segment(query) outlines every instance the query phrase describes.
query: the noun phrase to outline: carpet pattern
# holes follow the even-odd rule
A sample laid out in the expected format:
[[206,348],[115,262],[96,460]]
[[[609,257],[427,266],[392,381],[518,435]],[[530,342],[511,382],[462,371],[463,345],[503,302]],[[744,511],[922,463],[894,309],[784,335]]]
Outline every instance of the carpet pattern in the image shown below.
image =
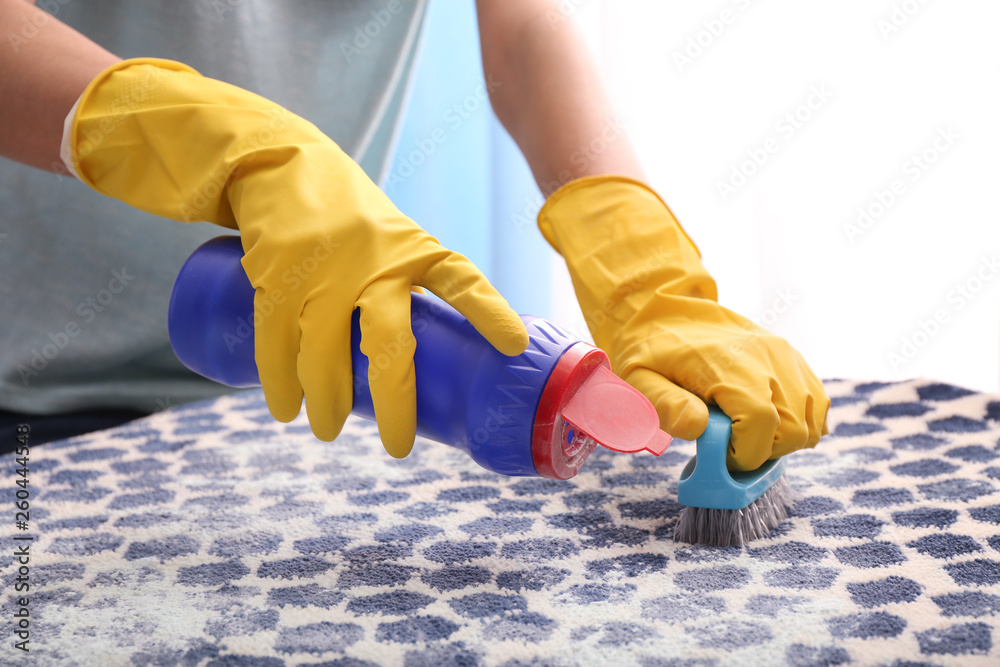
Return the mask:
[[[409,458],[397,462],[382,451],[374,425],[354,418],[332,445],[316,441],[302,418],[287,426],[272,421],[258,390],[163,412],[123,427],[33,448],[30,459],[30,529],[14,530],[15,455],[1,459],[7,473],[0,494],[10,517],[0,560],[0,660],[3,664],[264,667],[323,664],[329,667],[484,665],[552,667],[563,665],[1000,665],[1000,495],[1000,398],[924,380],[890,384],[829,380],[832,432],[816,449],[789,455],[787,476],[798,497],[791,517],[769,538],[739,549],[694,547],[671,540],[677,515],[676,478],[695,445],[677,440],[662,458],[597,451],[571,482],[494,476],[449,447],[420,440]],[[18,566],[13,535],[34,537],[30,549],[30,654],[14,650]]]

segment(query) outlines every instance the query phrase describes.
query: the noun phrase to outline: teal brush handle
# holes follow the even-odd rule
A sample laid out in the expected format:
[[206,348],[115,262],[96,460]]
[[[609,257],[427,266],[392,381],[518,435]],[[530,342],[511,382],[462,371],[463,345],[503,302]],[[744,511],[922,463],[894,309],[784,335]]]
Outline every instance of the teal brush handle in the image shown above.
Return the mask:
[[691,459],[682,471],[678,486],[678,502],[683,506],[716,509],[733,510],[745,508],[766,492],[784,473],[784,459],[769,460],[756,470],[748,472],[731,472],[727,469],[726,456],[731,434],[732,421],[718,407],[710,405],[708,426],[702,436],[697,439],[696,456]]

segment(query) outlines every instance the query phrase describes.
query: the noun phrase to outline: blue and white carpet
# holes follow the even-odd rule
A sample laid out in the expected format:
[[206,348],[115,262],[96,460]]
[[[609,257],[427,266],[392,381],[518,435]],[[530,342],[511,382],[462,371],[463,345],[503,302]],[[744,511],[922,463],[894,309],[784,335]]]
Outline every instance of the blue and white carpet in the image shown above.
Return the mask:
[[[30,529],[14,530],[15,456],[3,457],[4,545],[0,563],[0,664],[255,667],[322,664],[328,667],[474,665],[532,666],[589,665],[1000,665],[1000,509],[1000,398],[926,381],[891,384],[830,381],[833,432],[816,449],[788,456],[788,477],[799,496],[793,515],[772,537],[744,548],[691,547],[671,540],[677,514],[676,477],[695,446],[677,440],[662,458],[597,451],[579,476],[568,482],[494,476],[447,446],[419,441],[412,456],[399,462],[384,454],[373,424],[353,419],[335,444],[315,441],[302,419],[288,426],[273,422],[256,390],[171,410],[124,427],[33,448],[30,461]],[[18,594],[14,536],[30,536],[30,592]],[[29,597],[30,654],[14,649],[18,597]]]

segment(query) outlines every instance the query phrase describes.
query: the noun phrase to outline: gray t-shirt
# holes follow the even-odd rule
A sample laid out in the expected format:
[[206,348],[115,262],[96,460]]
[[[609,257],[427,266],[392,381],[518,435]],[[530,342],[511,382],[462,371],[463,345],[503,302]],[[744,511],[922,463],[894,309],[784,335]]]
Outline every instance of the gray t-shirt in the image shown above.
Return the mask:
[[[166,316],[171,288],[183,262],[201,242],[229,231],[208,223],[187,224],[151,216],[96,193],[74,179],[54,175],[0,159],[0,338],[0,408],[43,415],[97,407],[126,407],[149,412],[231,390],[190,373],[176,358],[169,344]],[[385,174],[426,12],[426,0],[111,0],[50,4],[55,16],[120,57],[162,57],[187,63],[204,75],[232,83],[273,100],[316,124],[350,154],[377,183]]]

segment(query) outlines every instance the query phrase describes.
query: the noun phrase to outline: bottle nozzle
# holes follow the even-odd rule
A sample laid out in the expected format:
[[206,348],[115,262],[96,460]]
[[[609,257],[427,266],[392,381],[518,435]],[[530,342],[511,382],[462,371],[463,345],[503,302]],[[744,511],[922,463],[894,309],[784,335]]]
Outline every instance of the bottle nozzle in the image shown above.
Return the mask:
[[585,343],[576,343],[565,352],[552,372],[541,398],[535,420],[532,452],[536,469],[541,476],[559,479],[568,479],[574,476],[598,444],[616,452],[631,453],[646,450],[658,456],[664,452],[671,441],[671,436],[661,430],[656,410],[646,397],[614,374],[607,356],[603,351]]
[[562,418],[574,428],[608,449],[623,453],[632,453],[646,450],[659,457],[666,450],[672,438],[659,428],[659,418],[653,406],[645,396],[616,375],[607,366],[598,366],[562,410]]

